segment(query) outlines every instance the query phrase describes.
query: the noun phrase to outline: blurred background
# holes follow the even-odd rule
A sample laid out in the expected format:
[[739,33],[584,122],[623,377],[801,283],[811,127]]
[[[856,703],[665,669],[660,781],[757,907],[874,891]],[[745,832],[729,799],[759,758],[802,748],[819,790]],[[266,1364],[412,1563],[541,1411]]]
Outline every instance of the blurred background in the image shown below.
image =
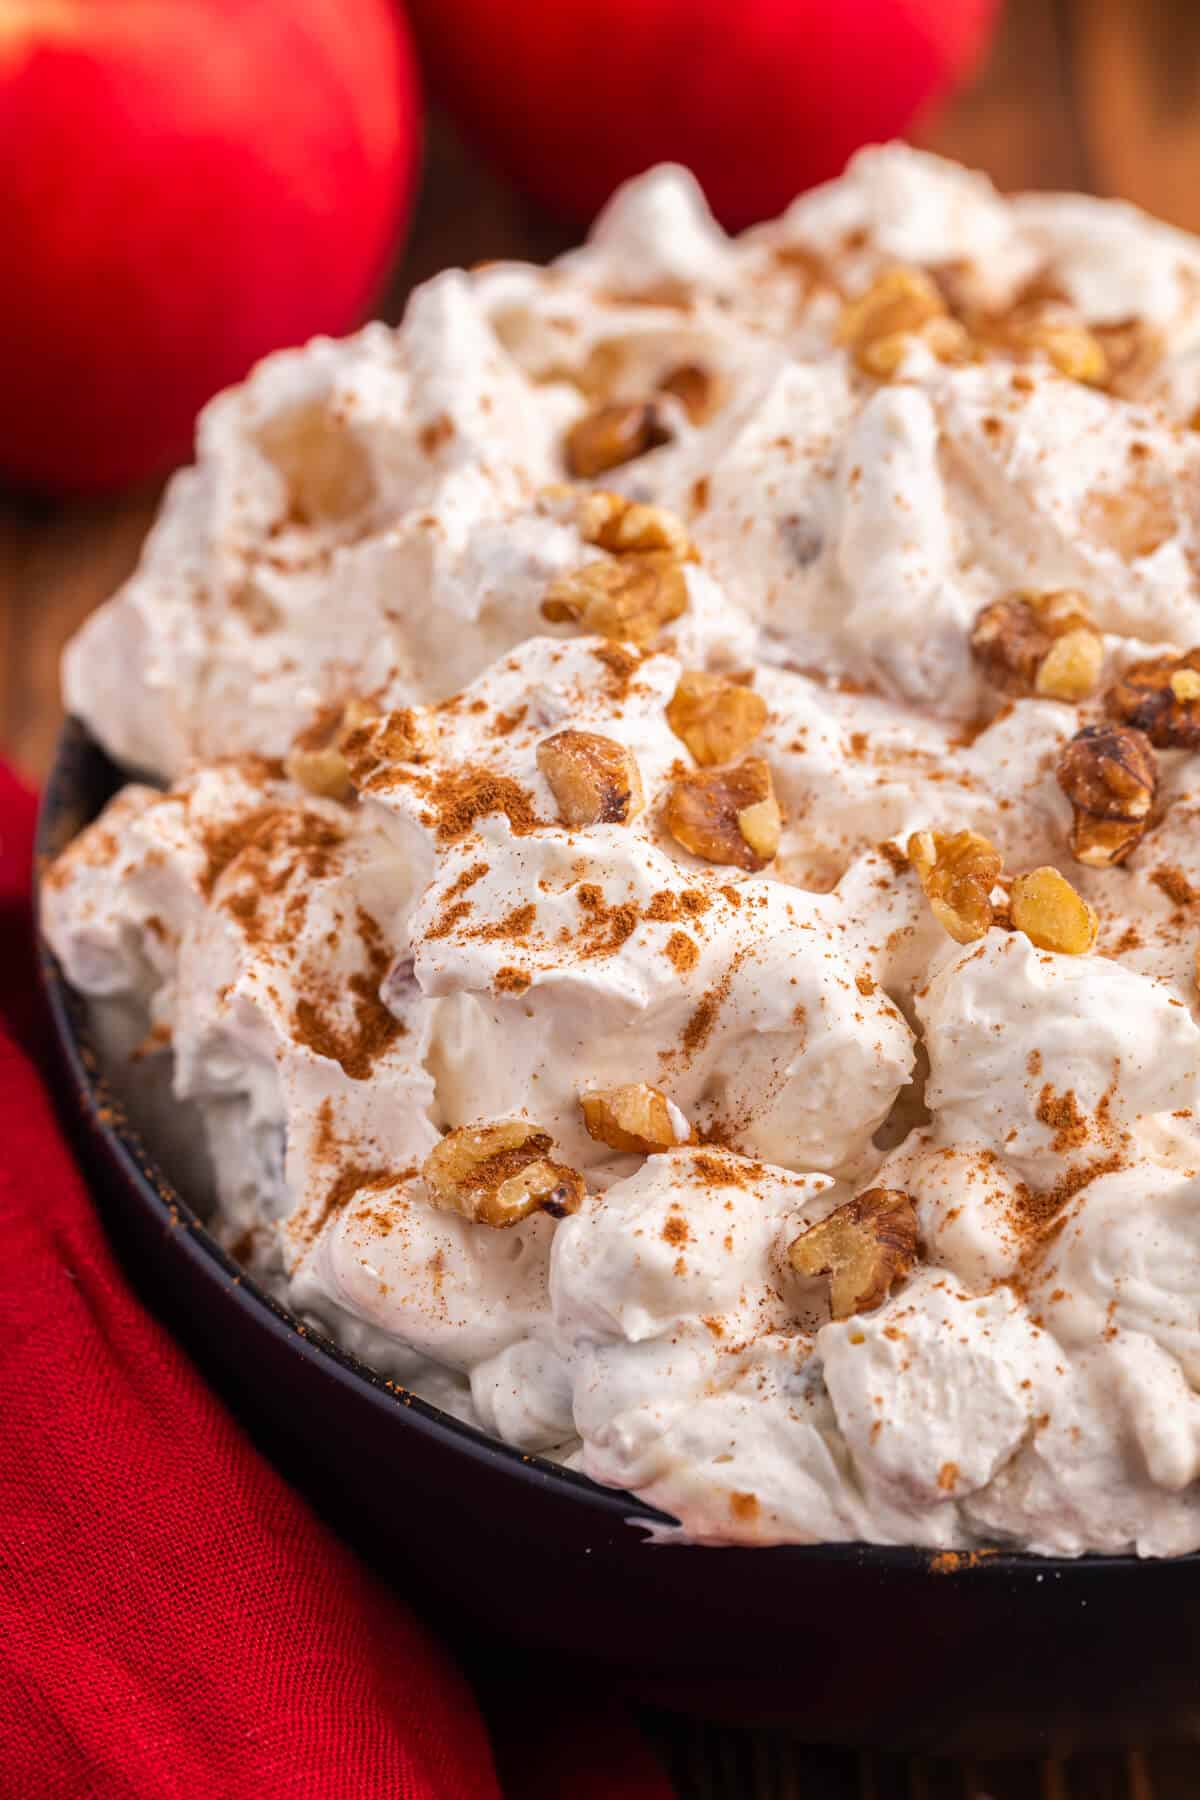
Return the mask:
[[[836,174],[857,145],[897,134],[986,171],[1001,188],[1070,188],[1123,197],[1189,229],[1200,230],[1200,4],[1195,0],[407,0],[82,0],[0,0],[0,734],[0,751],[36,779],[46,772],[59,722],[58,659],[65,637],[132,569],[169,467],[187,457],[196,407],[268,350],[321,331],[344,332],[373,312],[395,321],[412,286],[446,266],[502,257],[547,258],[573,243],[616,182],[667,156],[693,165],[722,221],[734,230],[778,211],[797,190]],[[683,1794],[776,1799],[1179,1800],[1200,1795],[1200,1755],[1157,1750],[1035,1764],[935,1766],[796,1749],[766,1736],[655,1724]]]

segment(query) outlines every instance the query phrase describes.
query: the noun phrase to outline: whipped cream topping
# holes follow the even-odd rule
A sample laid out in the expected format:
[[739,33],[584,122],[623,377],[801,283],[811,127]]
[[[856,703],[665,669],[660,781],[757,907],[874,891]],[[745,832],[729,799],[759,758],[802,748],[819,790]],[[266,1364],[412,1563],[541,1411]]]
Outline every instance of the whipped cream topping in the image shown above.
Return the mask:
[[[67,651],[66,699],[133,780],[45,877],[42,924],[72,983],[93,1000],[131,1094],[169,1078],[180,1136],[205,1150],[214,1231],[287,1304],[396,1379],[526,1452],[542,1451],[661,1506],[697,1542],[826,1540],[1169,1554],[1200,1547],[1200,1048],[1195,970],[1200,924],[1200,725],[1186,678],[1170,729],[1151,722],[1151,783],[1122,861],[1088,858],[1061,770],[1119,680],[1200,640],[1200,246],[1124,206],[1065,195],[1001,199],[980,176],[891,145],[740,239],[723,236],[685,172],[659,169],[619,192],[583,247],[544,270],[509,264],[441,276],[414,295],[403,324],[274,356],[202,415],[195,466],[174,478],[136,574]],[[500,1228],[438,1189],[430,1153],[498,1120],[526,1122],[583,1197]],[[976,621],[999,600],[1078,593],[1097,674],[1074,689],[980,654]],[[960,832],[995,848],[977,923],[930,902],[907,851],[912,834]],[[1057,868],[1094,912],[1095,945],[1069,955],[1019,905],[1014,875]],[[862,356],[853,321],[898,269],[924,311]],[[743,732],[710,755],[680,706],[696,677],[717,681]],[[660,1137],[639,1143],[583,1108],[621,1092],[662,1096]],[[837,1300],[848,1245],[878,1259],[848,1307]],[[697,834],[675,808],[709,782],[720,803]],[[755,764],[771,793],[733,799],[729,768]]]

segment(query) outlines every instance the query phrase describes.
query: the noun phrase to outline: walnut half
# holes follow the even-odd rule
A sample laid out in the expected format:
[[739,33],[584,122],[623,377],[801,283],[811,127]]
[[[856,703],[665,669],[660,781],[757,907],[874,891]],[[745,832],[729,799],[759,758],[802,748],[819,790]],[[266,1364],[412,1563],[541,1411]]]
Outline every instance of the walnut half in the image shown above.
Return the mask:
[[284,761],[285,774],[312,795],[340,801],[350,800],[354,789],[354,760],[352,749],[360,733],[370,728],[379,717],[379,707],[370,700],[352,699],[342,707],[334,706],[323,709],[309,726],[297,736]]
[[617,403],[601,405],[579,419],[567,433],[564,450],[568,470],[575,478],[588,479],[633,460],[670,441],[670,434],[654,402]]
[[567,728],[541,741],[537,750],[537,765],[553,793],[562,822],[573,830],[601,823],[628,823],[644,806],[643,786],[635,757],[623,744],[599,734]]
[[1200,685],[1194,688],[1190,676],[1200,676],[1200,645],[1177,657],[1161,657],[1134,663],[1105,695],[1108,714],[1144,733],[1157,748],[1175,748],[1193,751],[1200,748]]
[[584,496],[576,510],[577,527],[584,541],[618,554],[668,550],[680,560],[694,559],[695,553],[682,520],[667,508],[629,500],[624,496],[605,490],[597,490]]
[[965,944],[984,936],[994,921],[994,911],[990,895],[1002,871],[1002,857],[989,840],[980,834],[966,830],[951,834],[925,831],[912,834],[907,841],[906,851],[937,920],[956,942]]
[[688,590],[683,569],[674,553],[666,551],[649,551],[622,555],[618,560],[593,562],[555,578],[540,605],[543,617],[554,623],[578,623],[585,631],[647,649],[662,628],[688,610]]
[[592,1138],[618,1151],[647,1154],[662,1152],[691,1141],[691,1130],[685,1117],[660,1090],[646,1083],[633,1083],[613,1088],[589,1091],[581,1095],[580,1102],[586,1129]]
[[1010,694],[1034,694],[1074,703],[1092,693],[1099,679],[1103,660],[1103,641],[1096,631],[1084,597],[1073,590],[1054,590],[1046,593],[1018,593],[989,604],[978,614],[971,635],[971,650],[991,684]]
[[768,711],[765,700],[751,688],[718,675],[697,671],[684,671],[665,712],[672,732],[686,745],[699,765],[710,766],[730,761],[748,747],[765,725]]
[[768,764],[762,757],[748,757],[732,768],[696,771],[677,780],[668,793],[663,816],[668,831],[685,850],[708,861],[756,872],[771,862],[779,847],[782,820]]
[[803,1276],[829,1276],[831,1315],[837,1321],[875,1308],[887,1298],[895,1281],[907,1273],[917,1255],[917,1221],[912,1199],[901,1190],[874,1187],[855,1197],[795,1239],[788,1248],[790,1265]]
[[933,280],[919,268],[897,265],[883,271],[862,294],[845,304],[838,324],[837,341],[849,348],[859,369],[883,379],[895,371],[911,337],[924,332],[935,320],[950,324],[944,299]]
[[1013,927],[1023,932],[1037,948],[1062,954],[1085,954],[1094,946],[1098,931],[1098,920],[1095,912],[1059,871],[1051,866],[1045,866],[1013,878],[1010,895],[1010,914]]
[[578,1210],[584,1196],[584,1180],[577,1171],[548,1159],[552,1138],[527,1121],[511,1120],[453,1130],[429,1153],[422,1170],[432,1204],[443,1210],[457,1212],[472,1222],[505,1229],[541,1210],[557,1219]]
[[1158,774],[1154,749],[1144,733],[1127,725],[1102,723],[1085,726],[1064,748],[1057,765],[1057,779],[1074,810],[1070,849],[1078,862],[1091,867],[1106,867],[1119,863],[1129,854],[1144,832],[1155,797]]

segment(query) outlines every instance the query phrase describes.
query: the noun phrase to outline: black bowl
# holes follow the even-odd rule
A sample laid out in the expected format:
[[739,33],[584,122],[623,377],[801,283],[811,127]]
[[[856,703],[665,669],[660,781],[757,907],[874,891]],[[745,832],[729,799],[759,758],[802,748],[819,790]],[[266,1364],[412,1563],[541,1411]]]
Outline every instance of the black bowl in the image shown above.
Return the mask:
[[[1200,1661],[1200,1556],[1158,1562],[1107,1556],[1070,1561],[1004,1553],[966,1560],[868,1544],[750,1549],[651,1543],[643,1527],[664,1517],[634,1498],[501,1444],[390,1383],[285,1312],[219,1248],[183,1195],[174,1191],[106,1093],[81,1007],[44,947],[42,961],[63,1075],[60,1097],[77,1117],[80,1152],[110,1226],[144,1292],[273,1455],[385,1570],[420,1579],[444,1603],[519,1644],[576,1658],[575,1684],[592,1669],[653,1704],[732,1722],[783,1725],[809,1741],[855,1743],[931,1753],[1068,1750],[1133,1742],[1200,1740],[1195,1678]],[[55,855],[120,785],[120,774],[77,724],[65,729],[42,808],[38,858]]]

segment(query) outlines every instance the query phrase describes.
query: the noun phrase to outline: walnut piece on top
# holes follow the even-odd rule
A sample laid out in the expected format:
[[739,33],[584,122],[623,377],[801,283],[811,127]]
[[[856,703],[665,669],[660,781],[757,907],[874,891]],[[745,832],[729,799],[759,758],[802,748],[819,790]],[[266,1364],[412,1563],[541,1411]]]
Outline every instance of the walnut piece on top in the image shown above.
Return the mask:
[[684,671],[666,710],[667,722],[702,767],[728,762],[745,750],[764,727],[768,713],[765,700],[752,688],[719,675],[698,671]]
[[943,296],[930,276],[918,268],[899,265],[884,270],[864,292],[845,304],[838,324],[837,341],[848,348],[862,372],[885,379],[895,372],[913,335],[926,335],[931,327],[937,327],[931,343],[936,354],[954,356],[965,350],[966,334],[949,316]]
[[354,791],[352,748],[359,734],[374,724],[380,718],[380,709],[372,700],[352,699],[344,705],[324,708],[307,728],[298,734],[284,760],[285,774],[312,795],[344,802],[350,800]]
[[1190,750],[1200,749],[1200,645],[1177,657],[1166,656],[1149,659],[1131,665],[1105,695],[1106,709],[1111,716],[1144,733],[1155,747]]
[[581,625],[584,631],[647,649],[663,627],[688,610],[688,593],[684,572],[677,558],[670,552],[652,551],[625,555],[614,561],[596,561],[554,579],[541,604],[542,616],[554,623],[568,622]]
[[1002,871],[1002,856],[986,837],[966,829],[952,834],[924,831],[910,835],[905,849],[937,920],[956,942],[965,944],[984,936],[994,921],[994,910],[990,895]]
[[661,1090],[646,1083],[632,1083],[608,1089],[591,1090],[582,1094],[580,1100],[585,1127],[592,1138],[618,1151],[647,1154],[666,1151],[690,1140],[692,1135],[685,1118]]
[[629,500],[624,496],[605,490],[595,490],[581,498],[576,509],[577,526],[584,541],[617,554],[656,551],[669,551],[680,560],[694,560],[695,553],[683,521],[668,508]]
[[747,757],[738,766],[693,772],[678,779],[668,793],[663,816],[668,831],[685,850],[708,861],[754,871],[764,868],[778,852],[783,818],[775,796],[769,765],[762,757]]
[[1013,927],[1023,932],[1037,948],[1062,954],[1085,954],[1094,946],[1098,931],[1097,914],[1059,871],[1051,866],[1045,866],[1013,878],[1010,895],[1010,914]]
[[644,806],[643,786],[637,763],[631,751],[617,741],[597,733],[566,729],[542,740],[537,749],[537,764],[554,796],[562,822],[573,830],[601,823],[628,823]]
[[461,1127],[448,1133],[427,1157],[422,1172],[432,1204],[443,1210],[456,1212],[473,1222],[496,1228],[508,1228],[540,1210],[557,1219],[578,1210],[585,1193],[583,1178],[577,1171],[548,1159],[554,1142],[549,1135],[524,1119]]
[[1070,849],[1078,862],[1091,867],[1107,867],[1121,862],[1137,844],[1147,825],[1157,790],[1158,770],[1154,749],[1144,733],[1130,726],[1100,722],[1081,729],[1062,750],[1057,767],[1057,779],[1074,810]]
[[1085,598],[1074,590],[1056,590],[1044,593],[1019,592],[987,605],[977,616],[971,635],[971,652],[992,685],[1005,692],[1076,702],[1091,694],[1099,679],[1103,661],[1103,642],[1095,627]]
[[839,1320],[874,1309],[887,1298],[894,1283],[909,1271],[918,1249],[917,1221],[912,1199],[900,1189],[872,1188],[850,1200],[794,1240],[787,1251],[792,1268],[806,1276],[828,1276],[832,1319]]
[[567,433],[563,452],[568,470],[573,477],[586,480],[629,462],[670,441],[670,433],[663,421],[659,410],[652,401],[627,403],[615,402],[601,405],[577,420]]

